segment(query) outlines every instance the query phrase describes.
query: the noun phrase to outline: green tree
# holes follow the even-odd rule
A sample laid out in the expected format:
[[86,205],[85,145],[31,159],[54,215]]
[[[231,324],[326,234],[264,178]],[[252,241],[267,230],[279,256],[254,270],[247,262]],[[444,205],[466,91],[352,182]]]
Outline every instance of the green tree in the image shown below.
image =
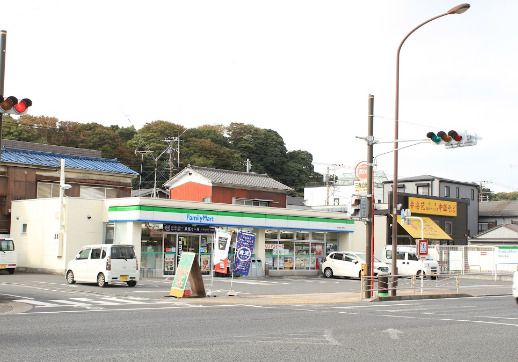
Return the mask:
[[287,152],[287,156],[288,160],[284,169],[284,173],[280,181],[293,188],[297,196],[302,196],[304,191],[304,187],[311,179],[314,174],[313,157],[309,152],[300,150]]
[[252,171],[260,173],[265,173],[276,179],[281,180],[284,173],[287,160],[287,151],[282,137],[275,131],[268,129],[261,129],[254,126],[240,123],[232,123],[227,129],[227,133],[232,147],[240,153],[243,162],[248,158],[252,163]]

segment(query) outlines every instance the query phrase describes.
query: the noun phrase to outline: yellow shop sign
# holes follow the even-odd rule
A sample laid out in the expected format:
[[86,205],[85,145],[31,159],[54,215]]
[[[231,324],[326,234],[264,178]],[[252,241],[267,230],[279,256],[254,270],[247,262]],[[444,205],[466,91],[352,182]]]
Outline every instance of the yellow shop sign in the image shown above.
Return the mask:
[[453,201],[449,201],[423,198],[409,197],[408,200],[408,207],[412,213],[421,214],[439,215],[448,216],[457,216],[457,203]]

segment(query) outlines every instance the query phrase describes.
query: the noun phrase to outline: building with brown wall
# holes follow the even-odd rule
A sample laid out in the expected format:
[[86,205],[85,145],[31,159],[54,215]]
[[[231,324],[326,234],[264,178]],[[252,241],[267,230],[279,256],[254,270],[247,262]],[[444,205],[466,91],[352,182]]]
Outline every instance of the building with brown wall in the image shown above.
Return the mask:
[[101,158],[101,151],[8,140],[3,140],[0,161],[0,234],[10,234],[11,202],[17,200],[58,197],[60,188],[60,165],[61,159],[65,159],[65,170],[66,184],[72,186],[64,192],[66,196],[95,199],[121,197],[127,197],[131,195],[132,179],[139,174],[114,159]]

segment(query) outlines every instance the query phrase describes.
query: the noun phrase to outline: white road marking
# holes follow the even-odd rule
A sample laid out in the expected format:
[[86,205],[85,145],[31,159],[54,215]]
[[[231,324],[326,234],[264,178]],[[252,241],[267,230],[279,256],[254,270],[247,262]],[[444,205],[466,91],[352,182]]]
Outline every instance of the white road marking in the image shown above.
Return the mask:
[[394,329],[390,328],[388,329],[383,331],[383,332],[388,333],[389,337],[394,340],[397,339],[399,339],[399,334],[403,334],[403,332],[397,329]]
[[120,305],[120,303],[111,302],[109,301],[95,300],[88,298],[71,298],[69,299],[77,300],[82,302],[86,302],[99,305],[103,305],[107,306],[112,305],[112,306],[116,305]]
[[25,303],[33,305],[37,307],[57,307],[60,305],[51,303],[38,301],[34,300],[24,299],[20,299],[16,300],[12,300],[15,302]]
[[113,297],[102,297],[101,299],[109,301],[118,302],[122,304],[142,304],[144,303],[132,300],[124,299]]
[[82,302],[78,302],[71,300],[49,300],[52,302],[63,304],[59,306],[63,306],[82,307],[88,307],[92,305]]

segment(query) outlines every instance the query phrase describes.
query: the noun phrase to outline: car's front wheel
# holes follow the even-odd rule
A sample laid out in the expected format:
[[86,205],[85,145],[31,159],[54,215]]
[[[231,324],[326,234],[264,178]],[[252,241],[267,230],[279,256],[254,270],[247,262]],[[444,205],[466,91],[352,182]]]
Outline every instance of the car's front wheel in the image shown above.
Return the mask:
[[131,280],[126,282],[129,287],[135,287],[137,283],[135,280]]
[[517,305],[518,303],[518,298],[515,298]]
[[417,270],[416,277],[419,278],[421,277],[421,272],[422,274],[423,279],[427,278],[426,277],[426,273],[423,271],[419,270],[418,272]]
[[14,275],[15,269],[16,268],[11,268],[7,269],[8,273],[12,275],[13,273]]
[[73,284],[75,283],[74,274],[71,270],[69,270],[66,275],[66,279],[68,284]]
[[105,275],[103,273],[99,273],[97,277],[97,283],[99,287],[105,287],[109,284],[106,282]]
[[332,269],[328,267],[329,268],[325,268],[324,272],[324,276],[327,278],[331,278],[333,277],[333,273]]

